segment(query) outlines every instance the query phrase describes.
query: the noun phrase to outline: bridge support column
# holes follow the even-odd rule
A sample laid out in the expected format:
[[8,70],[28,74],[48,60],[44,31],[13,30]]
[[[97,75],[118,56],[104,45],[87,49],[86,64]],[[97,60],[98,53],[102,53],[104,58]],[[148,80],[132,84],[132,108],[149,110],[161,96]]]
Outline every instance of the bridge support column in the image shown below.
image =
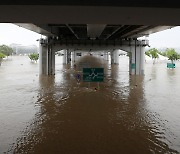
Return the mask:
[[39,74],[43,75],[47,75],[48,73],[47,69],[48,63],[47,56],[48,58],[48,49],[46,45],[42,45],[41,41],[40,43],[40,47],[39,56]]
[[130,59],[129,66],[130,64],[129,71],[132,76],[133,75],[144,75],[144,56],[145,58],[144,51],[144,47],[140,46],[132,46],[131,49],[130,57],[129,61]]
[[111,52],[111,64],[119,64],[119,50],[115,50]]
[[64,50],[63,64],[69,64],[71,60],[71,52],[68,50]]
[[67,64],[67,50],[64,50],[63,60],[63,64]]
[[115,50],[114,55],[114,64],[119,64],[119,50]]
[[48,66],[47,67],[48,71],[48,75],[54,75],[55,73],[55,53],[52,49],[52,46],[48,46],[48,59],[47,57],[48,61]]
[[64,52],[63,60],[63,64],[68,64],[68,50],[65,49]]
[[110,54],[111,53],[107,52],[107,61],[111,60],[109,58]]
[[40,40],[40,46],[39,61],[39,74],[44,75],[54,75],[55,73],[55,52],[53,52],[52,47],[47,45],[44,41],[46,40]]
[[105,60],[108,61],[109,59],[109,53],[107,52],[105,52]]
[[114,64],[114,53],[113,52],[115,51],[111,51],[111,64]]
[[68,50],[67,53],[67,64],[71,63],[71,51]]
[[75,51],[72,51],[71,54],[71,60],[73,64],[76,62],[76,57],[75,59],[76,54],[75,56]]

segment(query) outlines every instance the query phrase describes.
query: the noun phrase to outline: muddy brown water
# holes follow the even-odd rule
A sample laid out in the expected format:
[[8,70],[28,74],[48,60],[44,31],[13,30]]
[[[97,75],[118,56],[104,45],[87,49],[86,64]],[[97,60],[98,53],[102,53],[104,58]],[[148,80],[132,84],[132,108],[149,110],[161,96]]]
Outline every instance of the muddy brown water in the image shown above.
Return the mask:
[[[76,68],[72,66],[62,64],[62,57],[56,57],[56,76],[38,76],[38,63],[31,63],[27,57],[23,56],[14,56],[3,62],[0,68],[0,153],[32,153],[43,154],[47,153],[76,154],[117,154],[121,153],[125,154],[138,153],[180,153],[180,65],[177,61],[177,69],[167,69],[165,63],[161,63],[153,65],[149,63],[145,64],[145,76],[129,76],[128,67],[128,57],[120,57],[120,65],[112,65],[106,61],[90,56],[85,57],[76,63]],[[82,75],[82,67],[103,67],[105,70],[105,78],[103,83],[99,83],[99,90],[97,83],[86,83],[77,81],[76,76],[78,74]]]

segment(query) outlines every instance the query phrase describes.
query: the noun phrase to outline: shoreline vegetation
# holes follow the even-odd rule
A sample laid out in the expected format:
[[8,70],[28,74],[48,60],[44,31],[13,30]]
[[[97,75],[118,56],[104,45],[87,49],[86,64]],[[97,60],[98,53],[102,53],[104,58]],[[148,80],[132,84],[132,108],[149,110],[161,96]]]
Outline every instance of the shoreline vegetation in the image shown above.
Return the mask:
[[[170,63],[174,64],[174,62],[180,59],[180,54],[173,48],[167,48],[163,51],[159,51],[159,50],[155,48],[152,48],[146,51],[145,52],[145,63],[149,62],[153,62],[153,64],[157,63],[158,62],[172,62]],[[0,45],[0,67],[2,63],[4,58],[8,57],[14,54],[16,55],[16,51],[12,50],[14,49],[6,45]],[[27,56],[29,57],[31,61],[37,62],[37,61],[39,58],[39,54],[37,53],[31,53]],[[20,53],[19,55],[21,55]],[[26,53],[25,55],[27,55]]]
[[3,60],[3,58],[7,57],[2,53],[0,51],[0,67]]
[[179,54],[174,50],[176,49],[171,48],[167,48],[166,50],[162,52],[163,51],[157,51],[159,50],[155,48],[151,48],[153,49],[150,49],[146,51],[145,52],[145,57],[146,61],[151,59],[153,60],[153,64],[155,64],[158,60],[163,61],[161,60],[166,61],[171,61],[172,64],[175,63],[173,62],[180,59],[180,54]]
[[9,56],[13,54],[13,49],[10,47],[6,45],[1,45],[0,48],[0,67],[1,65],[1,64],[4,58]]
[[37,61],[39,58],[39,54],[35,53],[31,53],[33,54],[29,54],[28,56],[32,63],[33,62],[37,62]]

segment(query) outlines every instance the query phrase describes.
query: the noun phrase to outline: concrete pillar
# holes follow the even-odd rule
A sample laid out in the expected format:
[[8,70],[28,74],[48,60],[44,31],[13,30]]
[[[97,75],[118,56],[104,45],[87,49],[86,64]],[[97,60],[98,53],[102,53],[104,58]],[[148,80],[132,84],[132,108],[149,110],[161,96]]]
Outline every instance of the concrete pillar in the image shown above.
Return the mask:
[[144,47],[140,46],[131,46],[130,62],[129,64],[130,66],[130,70],[129,70],[131,75],[144,75],[144,56],[145,58],[144,51]]
[[131,48],[129,52],[128,51],[129,57],[129,73],[131,76],[133,69],[132,71],[131,65],[132,67],[132,52],[130,52],[131,50]]
[[[40,45],[39,60],[39,74],[44,75],[51,75],[55,74],[55,52],[52,51],[52,46],[48,46],[47,41],[45,40],[41,39],[43,40],[40,40]],[[46,41],[46,43],[44,42]]]
[[51,74],[52,60],[52,53],[51,46],[48,46],[48,59],[47,57],[48,63],[47,67],[48,75],[52,75]]
[[48,71],[48,75],[54,75],[55,73],[55,51],[52,50],[52,46],[48,46],[48,64],[47,69]]
[[75,61],[75,51],[72,51],[71,54],[71,65],[74,65]]
[[114,51],[111,51],[111,64],[114,64]]
[[115,50],[111,52],[111,64],[119,64],[119,50]]
[[67,64],[71,63],[71,51],[69,50],[67,50]]
[[77,57],[76,53],[78,52],[74,51],[74,60],[75,64],[77,61]]
[[63,64],[69,64],[71,61],[71,51],[70,50],[66,50],[65,48],[64,53],[63,60]]
[[114,53],[113,57],[114,55],[114,64],[119,64],[119,50],[115,50]]
[[110,57],[110,53],[108,51],[107,53],[107,60],[108,62],[110,58],[108,57]]
[[108,61],[109,59],[109,54],[106,50],[105,55],[105,60]]
[[55,74],[55,52],[52,52],[52,74],[56,75]]
[[137,49],[133,49],[136,47],[132,46],[130,48],[130,53],[129,62],[130,60],[129,64],[130,66],[129,71],[131,75],[135,75],[136,73],[136,60],[135,56],[136,58],[135,54],[135,50]]
[[48,56],[48,49],[46,44],[43,44],[43,40],[40,40],[40,44],[39,59],[39,74],[43,75],[47,75],[48,73],[47,69],[48,61],[47,62]]
[[141,47],[141,51],[140,54],[141,52],[140,57],[140,74],[143,75],[144,75],[144,69],[145,65],[144,67],[145,63],[145,47]]
[[67,64],[67,50],[64,50],[63,63],[63,64]]

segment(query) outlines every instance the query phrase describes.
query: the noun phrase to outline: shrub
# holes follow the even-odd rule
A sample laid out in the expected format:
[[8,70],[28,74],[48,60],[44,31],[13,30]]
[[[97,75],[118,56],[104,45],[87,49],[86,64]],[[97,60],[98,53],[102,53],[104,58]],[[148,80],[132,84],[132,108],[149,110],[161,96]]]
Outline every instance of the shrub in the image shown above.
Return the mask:
[[36,61],[36,63],[39,58],[39,54],[35,53],[33,53],[28,56],[29,57],[31,61]]

